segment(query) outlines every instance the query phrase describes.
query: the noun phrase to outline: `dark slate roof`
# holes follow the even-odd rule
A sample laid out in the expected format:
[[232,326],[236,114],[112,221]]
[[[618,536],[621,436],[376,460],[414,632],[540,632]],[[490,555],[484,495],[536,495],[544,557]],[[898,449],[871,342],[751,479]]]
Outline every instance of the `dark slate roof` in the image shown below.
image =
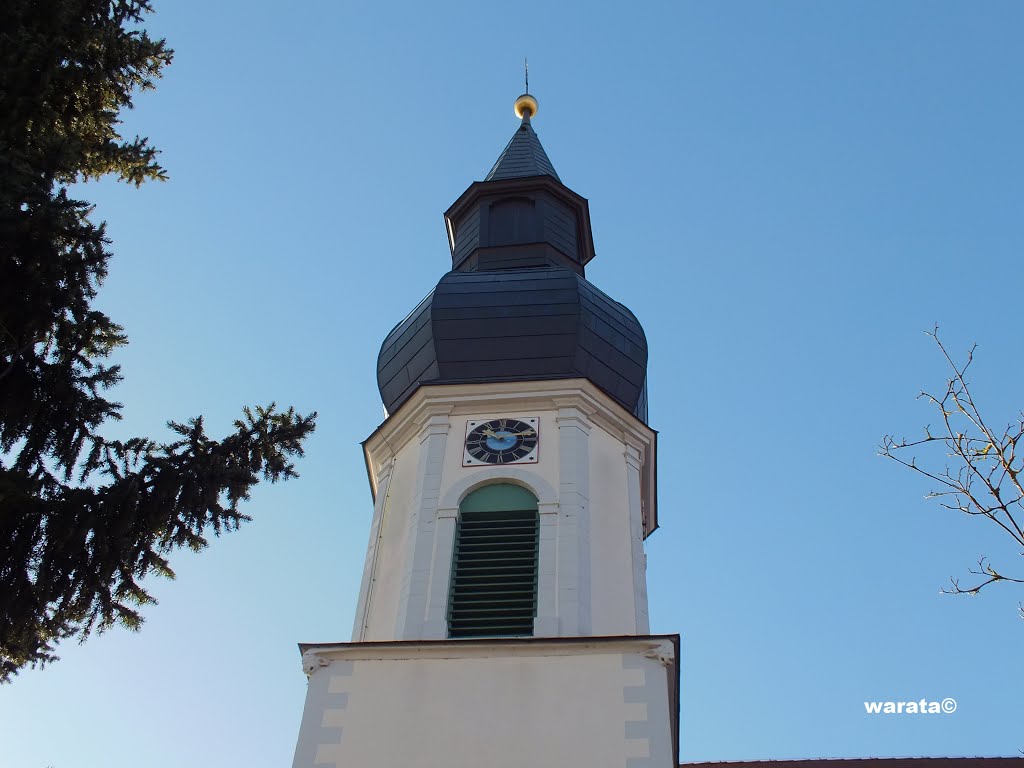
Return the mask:
[[480,272],[449,272],[411,314],[389,333],[378,356],[378,385],[387,412],[394,413],[420,385],[578,378],[587,378],[642,421],[647,419],[646,367],[648,352],[645,334],[635,316],[568,267],[551,267]]
[[542,146],[537,135],[530,124],[529,116],[527,114],[521,125],[507,145],[486,177],[486,181],[547,175],[561,181]]

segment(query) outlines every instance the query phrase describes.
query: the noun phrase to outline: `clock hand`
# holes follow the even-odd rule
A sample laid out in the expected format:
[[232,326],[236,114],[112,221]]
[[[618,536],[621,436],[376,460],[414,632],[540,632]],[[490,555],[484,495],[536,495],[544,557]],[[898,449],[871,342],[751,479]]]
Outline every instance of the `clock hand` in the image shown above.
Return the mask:
[[480,432],[487,436],[496,438],[497,439],[502,439],[511,436],[528,436],[536,434],[534,429],[530,429],[518,432],[504,431],[497,433],[489,429],[484,429]]

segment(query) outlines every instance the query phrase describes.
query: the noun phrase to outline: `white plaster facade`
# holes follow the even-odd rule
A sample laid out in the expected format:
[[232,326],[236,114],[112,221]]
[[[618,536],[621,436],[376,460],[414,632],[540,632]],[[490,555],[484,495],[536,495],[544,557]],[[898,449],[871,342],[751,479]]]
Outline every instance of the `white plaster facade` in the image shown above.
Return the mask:
[[676,648],[671,636],[558,641],[448,641],[440,643],[358,643],[330,646],[304,646],[303,662],[310,679],[294,767],[357,766],[361,768],[568,768],[668,768],[674,764],[675,746],[673,742],[677,702]]
[[[655,433],[587,380],[571,380],[422,387],[363,444],[375,502],[368,547],[353,632],[353,641],[427,640],[447,638],[446,618],[454,536],[460,501],[474,489],[491,482],[509,482],[523,486],[537,496],[540,519],[538,610],[534,628],[536,637],[574,637],[647,634],[648,622],[644,537],[656,526],[655,472]],[[539,417],[539,455],[537,463],[463,467],[463,445],[467,421],[502,417]]]

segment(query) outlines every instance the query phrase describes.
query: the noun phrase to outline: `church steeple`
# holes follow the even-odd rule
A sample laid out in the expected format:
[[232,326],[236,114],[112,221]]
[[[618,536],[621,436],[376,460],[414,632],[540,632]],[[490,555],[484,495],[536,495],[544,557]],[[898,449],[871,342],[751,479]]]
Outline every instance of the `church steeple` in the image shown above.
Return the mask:
[[647,342],[634,314],[587,281],[582,270],[593,254],[587,201],[560,182],[531,125],[537,102],[526,94],[516,102],[522,123],[487,179],[473,183],[446,214],[454,267],[386,338],[377,359],[377,379],[388,416],[362,445],[374,507],[351,642],[300,645],[309,682],[294,767],[519,768],[524,765],[659,768],[678,766],[678,636],[649,635],[644,539],[657,527],[656,434],[647,424]]
[[516,114],[521,117],[522,123],[505,148],[484,180],[489,181],[547,175],[561,181],[531,124],[531,118],[537,112],[537,100],[529,94],[524,94],[517,99],[515,107]]
[[445,213],[454,270],[465,272],[491,271],[515,268],[565,267],[584,277],[584,266],[595,257],[588,202],[562,183],[531,124],[531,119],[537,114],[537,100],[527,93],[516,99],[515,109],[522,122],[483,182],[474,182]]
[[[394,414],[424,385],[578,379],[588,379],[640,421],[647,419],[646,367],[648,350],[643,330],[635,315],[585,280],[584,266],[594,257],[588,202],[559,181],[530,123],[537,112],[537,99],[525,93],[516,100],[516,112],[523,122],[486,180],[472,183],[445,214],[452,256],[452,271],[440,278],[435,290],[386,337],[378,357],[378,384],[387,413]],[[551,172],[538,172],[544,164]]]

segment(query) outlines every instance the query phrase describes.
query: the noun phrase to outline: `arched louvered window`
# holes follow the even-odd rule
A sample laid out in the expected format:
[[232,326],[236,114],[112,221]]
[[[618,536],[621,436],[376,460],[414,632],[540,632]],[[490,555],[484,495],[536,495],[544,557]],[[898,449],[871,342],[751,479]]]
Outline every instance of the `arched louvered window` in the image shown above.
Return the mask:
[[497,484],[483,487],[468,495],[461,504],[456,530],[448,613],[449,638],[491,636],[531,636],[536,613],[539,516],[536,496],[521,487],[509,484]]

